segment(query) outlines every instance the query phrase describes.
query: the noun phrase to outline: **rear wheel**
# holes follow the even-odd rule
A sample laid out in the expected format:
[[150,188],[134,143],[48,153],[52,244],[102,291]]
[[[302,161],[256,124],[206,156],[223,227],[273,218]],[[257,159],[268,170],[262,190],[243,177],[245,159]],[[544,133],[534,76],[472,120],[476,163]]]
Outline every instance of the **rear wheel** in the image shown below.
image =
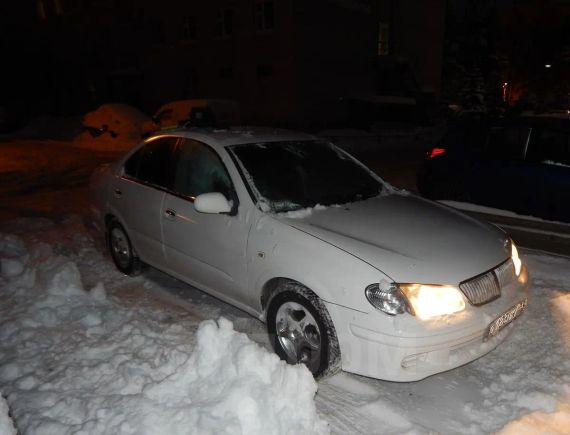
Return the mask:
[[333,374],[340,369],[340,354],[336,332],[329,315],[324,305],[316,295],[301,285],[290,283],[272,298],[269,305],[267,315],[267,327],[273,347],[280,358],[291,364],[304,363],[313,374],[317,378]]
[[108,244],[110,253],[117,268],[124,274],[132,276],[139,274],[141,269],[141,263],[134,251],[130,240],[126,232],[120,223],[116,221],[112,221],[108,228]]

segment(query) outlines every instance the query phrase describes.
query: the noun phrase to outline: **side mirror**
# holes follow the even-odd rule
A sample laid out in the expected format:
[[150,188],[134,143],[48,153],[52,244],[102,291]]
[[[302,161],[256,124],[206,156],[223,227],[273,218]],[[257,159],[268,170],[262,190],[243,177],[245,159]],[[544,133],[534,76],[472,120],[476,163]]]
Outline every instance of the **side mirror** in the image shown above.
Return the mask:
[[224,195],[218,192],[211,192],[198,195],[194,201],[194,207],[196,211],[203,213],[215,214],[224,213],[230,213],[232,210],[232,204],[228,201]]

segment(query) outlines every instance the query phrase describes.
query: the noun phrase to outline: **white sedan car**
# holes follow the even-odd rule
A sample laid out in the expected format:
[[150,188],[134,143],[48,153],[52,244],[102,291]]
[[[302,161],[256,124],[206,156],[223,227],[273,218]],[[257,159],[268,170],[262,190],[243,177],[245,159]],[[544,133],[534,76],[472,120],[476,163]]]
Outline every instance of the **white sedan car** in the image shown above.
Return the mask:
[[99,168],[92,177],[93,211],[99,228],[105,233],[111,255],[119,270],[130,275],[137,273],[144,262],[264,320],[277,355],[291,363],[305,363],[316,377],[340,370],[391,381],[413,381],[465,364],[487,353],[504,339],[527,304],[526,294],[528,275],[511,240],[498,228],[463,215],[453,209],[392,188],[351,156],[327,142],[309,135],[279,130],[255,129],[247,130],[180,130],[148,138],[116,163]]

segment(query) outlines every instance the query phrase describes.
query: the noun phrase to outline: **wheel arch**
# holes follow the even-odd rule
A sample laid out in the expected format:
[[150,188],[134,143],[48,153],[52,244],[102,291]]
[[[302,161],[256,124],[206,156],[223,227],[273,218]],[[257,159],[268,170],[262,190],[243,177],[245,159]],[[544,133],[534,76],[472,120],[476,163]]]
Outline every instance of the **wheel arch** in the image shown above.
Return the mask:
[[[325,301],[307,286],[297,280],[281,277],[275,277],[265,283],[261,296],[263,307],[263,315],[267,323],[268,330],[273,347],[281,358],[285,358],[278,352],[278,347],[283,349],[283,345],[278,345],[276,339],[277,334],[276,329],[276,308],[273,303],[274,300],[279,300],[281,295],[285,296],[288,293],[294,293],[296,297],[300,298],[299,303],[306,306],[308,311],[312,311],[311,315],[314,316],[319,325],[320,335],[327,337],[326,346],[320,352],[325,361],[320,363],[318,371],[311,370],[317,379],[337,373],[342,368],[342,360],[339,340],[336,326],[326,306]],[[292,296],[286,296],[286,301]]]
[[262,313],[263,318],[265,319],[268,307],[272,298],[279,292],[280,288],[283,288],[284,284],[289,283],[295,284],[301,286],[308,291],[312,293],[317,297],[321,299],[315,291],[305,284],[295,279],[286,277],[273,277],[266,281],[262,286],[260,297],[260,302]]

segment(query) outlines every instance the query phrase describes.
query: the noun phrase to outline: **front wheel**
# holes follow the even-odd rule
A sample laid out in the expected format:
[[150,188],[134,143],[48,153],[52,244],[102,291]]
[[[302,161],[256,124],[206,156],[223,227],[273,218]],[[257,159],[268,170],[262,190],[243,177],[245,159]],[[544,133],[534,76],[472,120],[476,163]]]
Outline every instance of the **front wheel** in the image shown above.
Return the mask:
[[112,221],[108,228],[108,244],[110,253],[117,268],[123,273],[132,276],[139,274],[142,266],[139,259],[135,254],[131,242],[126,232],[120,223],[116,221]]
[[319,298],[306,288],[295,284],[286,286],[292,288],[277,293],[270,302],[267,314],[267,327],[272,344],[277,354],[284,360],[291,364],[304,363],[317,379],[318,378],[334,374],[340,369],[340,352],[335,329],[326,308]]

